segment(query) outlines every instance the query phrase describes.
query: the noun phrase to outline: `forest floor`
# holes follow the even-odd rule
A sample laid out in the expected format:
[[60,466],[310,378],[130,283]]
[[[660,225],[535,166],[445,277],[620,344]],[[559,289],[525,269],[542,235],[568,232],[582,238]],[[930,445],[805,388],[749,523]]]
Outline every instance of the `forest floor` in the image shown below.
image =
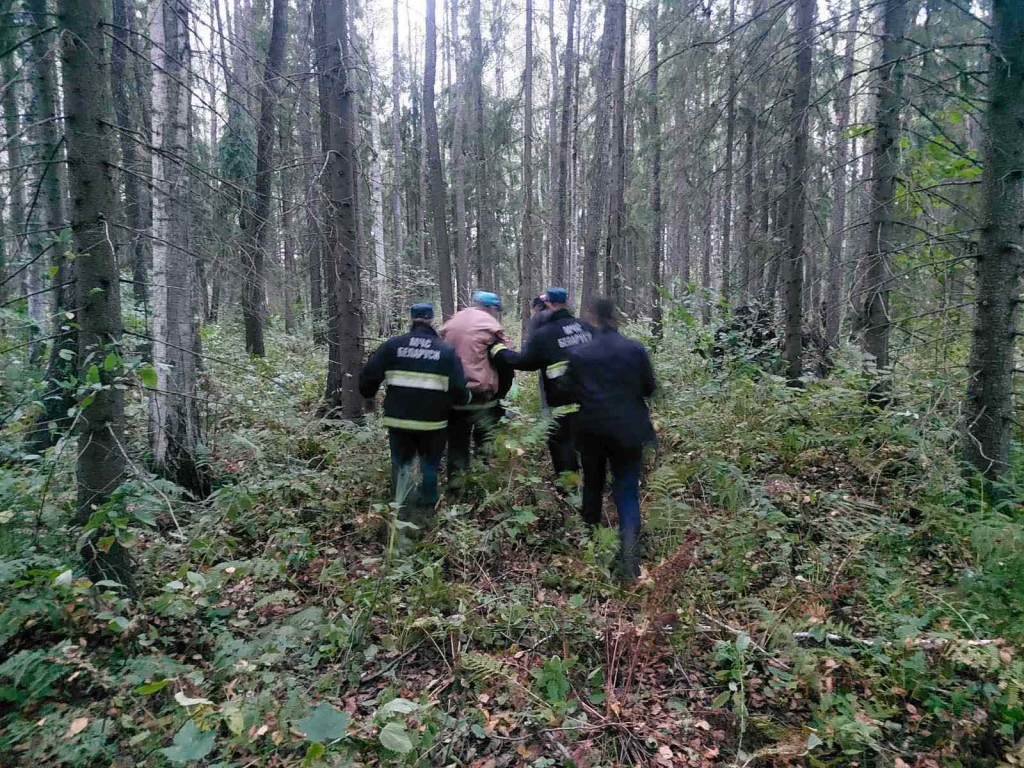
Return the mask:
[[[442,501],[421,542],[407,555],[391,547],[386,433],[374,417],[361,427],[317,420],[324,354],[304,341],[272,333],[265,361],[244,359],[237,331],[214,327],[204,330],[203,416],[216,491],[207,501],[190,500],[166,483],[138,480],[123,489],[142,596],[130,602],[113,585],[91,586],[80,571],[69,521],[74,499],[73,442],[45,457],[6,461],[0,477],[0,764],[279,766],[347,765],[570,766],[990,766],[1023,764],[1020,656],[1024,531],[1015,520],[1022,492],[1008,482],[1001,508],[979,503],[957,464],[956,390],[937,378],[918,377],[900,388],[896,405],[880,413],[865,405],[869,381],[852,351],[845,352],[830,379],[797,392],[738,357],[716,371],[694,353],[698,332],[676,321],[654,357],[661,388],[653,407],[659,441],[644,480],[645,570],[636,587],[622,591],[608,572],[618,546],[614,526],[591,534],[553,488],[533,377],[523,375],[489,463],[477,467],[466,503]],[[132,390],[127,403],[132,455],[145,465],[144,401]],[[13,445],[27,414],[2,436]]]

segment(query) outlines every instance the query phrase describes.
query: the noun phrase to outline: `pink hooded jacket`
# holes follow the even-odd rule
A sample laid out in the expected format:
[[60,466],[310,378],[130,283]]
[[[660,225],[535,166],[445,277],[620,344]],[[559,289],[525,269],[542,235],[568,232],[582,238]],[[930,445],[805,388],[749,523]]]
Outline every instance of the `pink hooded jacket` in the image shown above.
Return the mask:
[[458,312],[441,326],[440,335],[443,340],[454,348],[463,365],[468,389],[474,392],[497,392],[499,385],[498,373],[491,364],[488,354],[489,346],[499,341],[510,346],[511,344],[500,323],[486,311],[477,307],[469,307]]

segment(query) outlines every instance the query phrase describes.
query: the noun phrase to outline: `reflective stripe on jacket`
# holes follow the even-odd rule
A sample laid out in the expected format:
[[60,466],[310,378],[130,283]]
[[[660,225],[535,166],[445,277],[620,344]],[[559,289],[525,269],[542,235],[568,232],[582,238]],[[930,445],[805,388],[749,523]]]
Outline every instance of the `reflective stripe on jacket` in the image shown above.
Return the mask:
[[446,429],[450,406],[468,403],[470,396],[466,386],[462,365],[453,348],[441,341],[435,329],[423,323],[415,323],[410,333],[390,339],[377,349],[359,374],[359,389],[363,397],[373,397],[382,383],[386,383],[387,389],[383,408],[384,414],[383,423],[390,428],[420,431]]
[[521,353],[501,352],[501,359],[518,370],[542,370],[544,391],[549,406],[560,413],[569,412],[576,403],[564,377],[567,369],[567,352],[591,342],[594,330],[590,324],[573,316],[566,308],[553,311],[544,323],[539,325]]

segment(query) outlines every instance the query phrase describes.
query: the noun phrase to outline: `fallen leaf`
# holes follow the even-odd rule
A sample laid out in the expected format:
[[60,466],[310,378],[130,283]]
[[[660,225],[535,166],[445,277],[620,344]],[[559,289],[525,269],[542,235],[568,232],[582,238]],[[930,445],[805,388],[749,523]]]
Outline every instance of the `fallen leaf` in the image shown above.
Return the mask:
[[91,719],[87,717],[80,717],[73,720],[65,736],[65,738],[69,739],[82,732],[88,725]]
[[710,724],[705,720],[699,720],[694,723],[694,726],[702,730],[709,731],[711,728]]

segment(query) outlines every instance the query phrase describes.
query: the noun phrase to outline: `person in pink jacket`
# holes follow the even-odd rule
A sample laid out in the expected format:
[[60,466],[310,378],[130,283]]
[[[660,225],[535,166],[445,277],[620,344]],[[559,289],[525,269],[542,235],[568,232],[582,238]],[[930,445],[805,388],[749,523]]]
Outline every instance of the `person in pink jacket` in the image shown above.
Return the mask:
[[461,361],[472,400],[466,405],[453,407],[448,426],[448,464],[449,488],[456,493],[465,486],[465,474],[469,467],[471,442],[481,453],[502,415],[500,401],[512,384],[512,371],[499,370],[492,360],[493,355],[509,347],[510,342],[499,319],[501,310],[500,298],[496,294],[482,291],[474,295],[473,305],[456,313],[439,329],[442,340],[453,347]]

